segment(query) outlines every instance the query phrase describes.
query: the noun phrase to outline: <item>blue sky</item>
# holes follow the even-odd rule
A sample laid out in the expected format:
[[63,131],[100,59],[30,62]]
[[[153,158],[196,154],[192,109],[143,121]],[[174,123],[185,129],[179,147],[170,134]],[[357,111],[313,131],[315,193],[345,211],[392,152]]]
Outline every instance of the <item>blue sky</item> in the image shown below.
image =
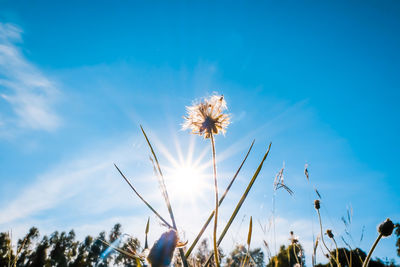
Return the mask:
[[[180,130],[186,108],[192,101],[216,92],[224,94],[233,120],[225,136],[216,137],[221,191],[235,171],[252,140],[256,139],[255,148],[221,210],[221,222],[226,221],[238,198],[265,151],[269,142],[273,142],[270,156],[223,246],[228,251],[235,242],[245,241],[247,223],[250,215],[259,223],[254,245],[261,245],[261,239],[275,243],[270,231],[264,235],[259,224],[266,225],[271,216],[272,184],[276,173],[285,165],[285,181],[295,192],[294,198],[281,191],[276,194],[277,244],[287,242],[289,231],[293,229],[308,250],[318,230],[312,203],[315,197],[303,174],[304,164],[308,164],[312,183],[321,192],[323,221],[339,235],[346,236],[341,218],[352,206],[353,216],[351,228],[355,246],[368,250],[376,235],[376,225],[388,217],[400,222],[400,185],[397,172],[399,143],[400,52],[400,3],[395,1],[261,1],[254,3],[220,1],[199,3],[179,2],[161,3],[89,1],[69,1],[67,5],[57,1],[0,1],[0,149],[3,155],[0,159],[0,231],[10,230],[22,235],[34,224],[45,233],[75,228],[79,236],[94,235],[120,221],[126,232],[142,237],[147,215],[152,217],[153,241],[162,230],[155,218],[129,190],[113,167],[114,161],[134,180],[139,190],[167,216],[148,157],[149,153],[138,126],[143,125],[154,143],[163,167],[173,172],[171,158],[187,162],[191,156],[204,164],[209,163],[209,142]],[[192,199],[179,190],[171,197],[176,208],[177,223],[190,241],[212,208],[212,190],[204,188]],[[395,258],[394,237],[382,241],[376,251],[376,256]],[[204,181],[211,185],[211,167],[206,165]],[[363,242],[358,242],[364,225],[366,230]]]

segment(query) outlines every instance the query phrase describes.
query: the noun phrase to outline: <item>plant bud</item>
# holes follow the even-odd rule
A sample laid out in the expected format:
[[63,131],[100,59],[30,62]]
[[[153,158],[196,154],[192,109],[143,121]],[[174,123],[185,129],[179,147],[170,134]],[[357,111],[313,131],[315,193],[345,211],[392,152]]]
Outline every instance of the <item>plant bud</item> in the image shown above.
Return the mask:
[[320,208],[320,202],[318,199],[314,201],[315,209],[319,210]]
[[334,236],[332,232],[332,230],[328,229],[327,229],[326,233],[328,236],[328,237],[332,239]]
[[172,229],[162,234],[160,238],[155,243],[151,249],[147,258],[150,263],[152,267],[166,267],[170,265],[173,255],[175,249],[178,241],[178,237],[176,231]]
[[391,235],[393,231],[394,227],[394,225],[392,221],[388,218],[385,221],[378,226],[378,231],[383,237],[387,237]]

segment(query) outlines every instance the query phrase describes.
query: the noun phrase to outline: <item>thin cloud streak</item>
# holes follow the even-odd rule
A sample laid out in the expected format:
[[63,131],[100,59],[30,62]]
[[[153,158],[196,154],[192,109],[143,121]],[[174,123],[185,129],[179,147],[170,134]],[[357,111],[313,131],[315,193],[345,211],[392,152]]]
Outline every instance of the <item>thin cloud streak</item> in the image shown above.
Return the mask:
[[[43,173],[37,176],[37,180],[28,185],[19,192],[16,192],[16,197],[12,200],[0,204],[1,209],[0,222],[1,227],[13,224],[17,222],[31,219],[44,211],[48,211],[55,208],[59,209],[71,209],[71,217],[76,216],[77,219],[80,213],[85,213],[85,215],[96,214],[115,208],[120,207],[132,206],[132,202],[128,204],[126,200],[130,200],[130,191],[122,181],[118,179],[118,175],[113,166],[113,162],[118,162],[123,166],[134,163],[140,162],[140,156],[132,155],[132,141],[127,141],[117,146],[99,148],[97,151],[92,151],[87,153],[83,153],[75,158],[52,167]],[[126,191],[126,197],[116,198],[116,193]],[[141,177],[134,179],[140,184]],[[141,202],[135,202],[139,205]]]
[[[92,180],[94,174],[98,171],[104,169],[104,165],[100,163],[98,165],[89,167],[90,168],[73,171],[69,173],[62,174],[57,177],[56,173],[51,172],[45,175],[35,183],[24,190],[17,198],[4,208],[0,216],[0,224],[2,224],[14,221],[18,219],[25,218],[44,210],[52,208],[64,201],[72,197],[82,190],[82,183],[86,184]],[[80,183],[79,187],[73,186]]]
[[0,103],[5,101],[11,109],[11,111],[0,114],[2,118],[1,129],[0,133],[12,129],[24,128],[38,130],[52,131],[58,128],[61,123],[61,119],[56,113],[53,106],[57,99],[60,91],[55,87],[54,83],[47,78],[37,67],[25,58],[17,44],[22,42],[22,30],[14,25],[6,23],[0,23],[0,98]]

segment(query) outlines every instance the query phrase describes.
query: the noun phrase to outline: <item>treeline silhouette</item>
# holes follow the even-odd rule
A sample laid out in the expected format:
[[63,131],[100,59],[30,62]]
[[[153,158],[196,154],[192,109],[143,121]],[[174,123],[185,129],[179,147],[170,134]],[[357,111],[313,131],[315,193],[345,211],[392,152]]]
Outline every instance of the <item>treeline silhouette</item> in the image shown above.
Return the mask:
[[[32,227],[24,238],[18,240],[16,245],[13,249],[10,233],[6,232],[0,233],[0,267],[37,267],[41,266],[74,267],[80,267],[97,266],[101,267],[112,266],[138,266],[139,262],[134,258],[121,254],[110,248],[106,243],[120,242],[122,236],[121,225],[117,222],[108,234],[104,230],[96,237],[88,236],[82,241],[78,241],[74,231],[64,232],[55,232],[50,235],[41,237],[38,228]],[[221,249],[220,256],[224,261],[224,266],[241,267],[243,262],[247,262],[246,266],[288,267],[295,266],[305,266],[305,255],[302,245],[297,241],[287,246],[283,245],[275,256],[267,255],[266,260],[264,253],[261,248],[251,249],[247,254],[247,247],[243,245],[237,245],[232,251],[225,255]],[[338,260],[341,266],[349,266],[349,257],[351,257],[351,267],[362,267],[362,262],[366,257],[366,253],[358,248],[351,250],[344,248],[338,248],[339,255]],[[198,246],[196,253],[188,259],[189,265],[195,267],[204,265],[211,251],[205,238]],[[119,243],[118,247],[129,252],[134,252],[140,255],[143,250],[138,239],[128,236]],[[369,267],[397,266],[393,260],[389,262],[379,259],[375,259],[370,262]],[[327,254],[328,263],[314,265],[318,267],[338,266],[336,262]],[[400,256],[400,238],[396,243],[398,255]],[[175,266],[180,266],[179,257],[175,257]],[[400,231],[397,227],[396,235],[400,237]]]

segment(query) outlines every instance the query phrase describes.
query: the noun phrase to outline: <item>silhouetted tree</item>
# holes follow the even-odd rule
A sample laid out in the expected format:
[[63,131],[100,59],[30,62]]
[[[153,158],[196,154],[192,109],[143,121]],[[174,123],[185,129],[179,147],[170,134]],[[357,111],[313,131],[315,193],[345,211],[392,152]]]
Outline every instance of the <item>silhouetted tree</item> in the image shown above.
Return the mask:
[[193,259],[196,266],[203,266],[207,260],[208,256],[210,253],[210,251],[207,239],[203,239],[200,244],[195,255],[194,254],[194,259]]
[[400,224],[398,223],[397,222],[396,227],[395,234],[397,237],[396,246],[397,250],[397,254],[400,258]]
[[[358,248],[351,250],[351,251],[345,248],[338,248],[339,256],[339,262],[342,267],[349,267],[350,258],[351,256],[351,267],[362,267],[364,261],[366,257],[366,253],[360,249]],[[376,259],[374,260],[370,260],[369,267],[396,267],[396,266],[393,261],[391,262],[386,262],[386,263],[380,259]],[[318,264],[314,267],[337,267],[337,264],[333,257],[336,257],[336,250],[332,250],[331,252],[330,263],[324,264]]]
[[[93,241],[88,254],[88,262],[99,267],[104,267],[108,266],[113,265],[118,261],[119,262],[123,261],[111,248],[107,250],[108,247],[103,241],[118,247],[124,247],[126,244],[120,244],[120,238],[122,233],[121,228],[122,230],[121,224],[118,223],[113,226],[106,240],[106,234],[104,231],[100,233],[98,237]],[[132,262],[129,260],[124,260],[127,262]]]
[[[137,267],[136,259],[115,252],[99,240],[111,243],[128,252],[141,254],[140,241],[136,238],[122,235],[122,226],[116,223],[109,233],[101,232],[96,239],[88,235],[82,242],[75,241],[75,234],[72,229],[69,233],[63,232],[55,232],[48,237],[44,236],[39,243],[39,230],[33,226],[24,238],[19,239],[13,251],[10,233],[0,233],[0,267],[6,267],[13,266],[15,262],[17,267],[90,267],[95,266],[99,267],[118,266]],[[291,267],[299,263],[305,267],[305,258],[302,246],[292,233],[291,244],[287,247],[282,245],[278,254],[272,257],[266,267]],[[366,257],[366,253],[358,248],[351,250],[344,248],[338,248],[339,255],[338,260],[342,267],[347,267],[351,257],[352,267],[361,267]],[[197,267],[204,265],[212,252],[205,238],[200,243],[196,253],[188,259],[190,266]],[[240,267],[247,255],[247,248],[243,246],[236,246],[234,250],[230,252],[225,265],[227,267]],[[264,253],[258,248],[250,250],[251,257],[246,259],[246,266],[252,265],[259,267],[264,266]],[[369,267],[396,267],[394,261],[386,261],[376,258],[370,261]],[[338,267],[333,257],[336,257],[336,250],[331,250],[330,262],[323,264],[319,263],[314,267]],[[182,266],[177,249],[173,260],[176,267]],[[397,226],[396,231],[397,238],[396,248],[400,251],[400,230]],[[219,250],[220,259],[224,258],[223,250]],[[215,265],[212,257],[211,257],[211,266]]]
[[303,266],[305,266],[305,258],[304,251],[300,243],[296,243],[288,246],[282,245],[278,254],[272,257],[270,261],[267,265],[267,267],[283,267],[292,266],[296,264],[297,263]]
[[120,223],[118,223],[114,225],[109,235],[109,239],[108,242],[111,243],[112,243],[120,237],[122,233],[121,230],[122,227]]
[[101,258],[100,257],[101,253],[107,249],[107,246],[99,240],[106,240],[105,235],[106,237],[106,233],[103,230],[94,241],[90,247],[89,253],[88,254],[88,258],[89,262],[93,264],[94,266],[97,262],[99,265],[97,266],[107,266],[107,262],[100,262]]
[[69,267],[87,267],[92,266],[94,265],[90,262],[89,253],[90,249],[93,242],[93,238],[91,236],[87,236],[83,242],[79,244],[77,255],[75,259],[72,263],[69,264]]
[[[351,250],[351,255],[349,250],[346,248],[338,248],[338,253],[339,255],[338,260],[341,266],[344,267],[348,267],[351,260],[351,266],[354,267],[362,267],[363,260],[366,258],[366,253],[363,251],[357,248],[355,250]],[[336,250],[332,250],[330,256],[327,255],[329,258],[330,263],[324,264],[319,263],[321,264],[316,265],[316,267],[325,267],[332,266],[336,267],[337,265],[335,258],[336,260]]]
[[[125,251],[127,251],[131,253],[140,253],[139,248],[140,250],[140,243],[138,239],[136,238],[130,237],[119,247]],[[122,264],[122,266],[133,267],[137,266],[137,262],[136,259],[128,257],[122,254],[117,254],[117,256],[115,259],[115,263],[118,264]]]
[[31,255],[33,252],[32,248],[34,244],[33,245],[34,240],[38,238],[39,234],[39,232],[37,228],[36,227],[32,227],[29,231],[27,235],[22,239],[18,240],[18,248],[19,252],[17,262],[17,266],[25,266],[27,263],[28,259]]
[[30,255],[28,263],[26,266],[33,267],[40,267],[44,266],[49,267],[51,266],[50,261],[47,256],[47,251],[50,246],[48,237],[44,236],[40,243],[37,246],[34,252]]
[[15,257],[13,252],[11,248],[11,240],[9,234],[10,233],[0,233],[0,266],[8,266],[9,262],[12,261],[10,262],[14,261]]
[[50,239],[50,244],[52,249],[50,252],[50,261],[52,266],[59,267],[68,267],[68,264],[77,253],[77,249],[78,243],[74,241],[75,237],[75,233],[72,229],[67,235],[64,231],[60,235],[57,231],[53,233]]
[[259,267],[264,266],[264,254],[260,248],[257,248],[250,251],[248,256],[247,253],[248,252],[246,247],[242,245],[237,245],[234,249],[230,254],[231,255],[227,258],[226,265],[228,267],[238,267],[243,266],[244,261],[246,261],[246,266],[255,266]]

